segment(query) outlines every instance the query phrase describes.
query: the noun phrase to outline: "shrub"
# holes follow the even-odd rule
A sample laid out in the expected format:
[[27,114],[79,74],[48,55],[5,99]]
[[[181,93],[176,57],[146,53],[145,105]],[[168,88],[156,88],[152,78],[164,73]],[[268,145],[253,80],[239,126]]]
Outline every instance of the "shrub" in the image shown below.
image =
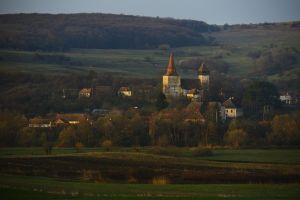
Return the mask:
[[84,146],[81,142],[77,142],[75,145],[76,152],[80,152]]
[[225,142],[231,146],[237,148],[241,147],[240,146],[245,144],[247,137],[247,133],[242,129],[235,129],[227,131],[224,137]]
[[169,184],[169,182],[170,182],[168,178],[164,176],[160,176],[158,177],[154,177],[152,180],[152,184],[157,185],[162,185]]
[[110,151],[110,149],[112,146],[112,141],[110,140],[104,140],[101,145],[101,146],[105,148],[106,151]]

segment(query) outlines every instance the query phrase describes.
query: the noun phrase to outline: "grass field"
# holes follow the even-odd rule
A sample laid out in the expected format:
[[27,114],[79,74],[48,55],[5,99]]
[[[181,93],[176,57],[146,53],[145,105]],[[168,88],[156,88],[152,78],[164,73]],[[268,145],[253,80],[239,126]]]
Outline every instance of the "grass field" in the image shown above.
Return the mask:
[[[238,150],[228,149],[219,149],[213,150],[213,156],[205,157],[194,157],[191,148],[182,148],[170,147],[165,149],[148,147],[146,148],[112,148],[109,153],[100,148],[84,148],[80,153],[76,153],[75,149],[67,148],[54,148],[52,156],[45,155],[42,148],[0,148],[0,196],[6,199],[117,199],[251,199],[300,199],[300,193],[300,149],[242,149]],[[153,176],[163,181],[150,181]]]
[[193,149],[183,148],[168,148],[164,149],[148,148],[115,148],[108,152],[102,150],[104,149],[83,149],[80,153],[76,153],[74,149],[62,149],[58,148],[54,150],[52,155],[44,155],[42,149],[35,148],[31,149],[21,148],[15,149],[1,149],[0,166],[0,173],[4,173],[54,177],[60,177],[70,179],[82,179],[95,180],[108,183],[121,182],[151,183],[156,177],[166,177],[170,183],[219,183],[228,182],[237,183],[260,182],[275,182],[279,183],[284,182],[296,182],[300,177],[299,150],[213,150],[213,156],[205,157],[193,156]]
[[202,199],[242,199],[280,199],[284,200],[291,199],[299,199],[300,195],[300,184],[295,184],[223,184],[175,185],[164,185],[130,184],[108,184],[81,182],[71,182],[39,177],[14,176],[8,175],[0,175],[0,182],[1,184],[0,195],[6,199]]
[[[246,162],[267,163],[300,164],[300,149],[215,149],[212,156],[206,157],[199,157],[196,159],[205,160],[219,161],[234,162]],[[163,151],[157,151],[157,148],[148,147],[142,148],[120,148],[116,147],[111,149],[114,152],[139,152],[148,154],[152,154],[169,155],[179,157],[185,157],[189,158],[193,156],[192,152],[193,148],[175,148],[177,147],[159,148]],[[43,148],[37,147],[33,147],[31,148],[0,148],[0,157],[7,156],[20,156],[25,155],[29,156],[34,155],[45,155]],[[52,155],[58,155],[65,154],[65,155],[78,153],[74,148],[53,148]],[[104,148],[83,148],[80,153],[99,152],[105,152]]]
[[[63,55],[69,58],[75,64],[64,64],[60,63],[56,64],[51,63],[37,62],[32,59],[37,52],[4,50],[0,50],[0,70],[10,70],[42,73],[66,73],[71,72],[78,73],[86,72],[91,69],[100,72],[110,72],[119,73],[129,76],[150,77],[152,78],[161,76],[164,72],[168,57],[168,53],[158,49],[148,50],[114,50],[92,49],[74,49],[68,52],[38,52],[40,55]],[[300,50],[300,30],[297,28],[293,29],[267,28],[254,28],[250,29],[245,29],[214,32],[209,35],[216,38],[218,46],[197,46],[176,48],[172,49],[175,53],[175,58],[177,65],[177,69],[182,77],[196,77],[196,71],[186,70],[178,66],[180,62],[194,58],[208,58],[214,60],[219,60],[228,63],[229,67],[229,72],[231,76],[248,77],[253,73],[253,66],[255,66],[255,61],[246,55],[251,51],[256,50],[263,50],[270,49],[270,46],[283,47],[291,47]],[[296,67],[298,70],[300,66],[299,62]]]

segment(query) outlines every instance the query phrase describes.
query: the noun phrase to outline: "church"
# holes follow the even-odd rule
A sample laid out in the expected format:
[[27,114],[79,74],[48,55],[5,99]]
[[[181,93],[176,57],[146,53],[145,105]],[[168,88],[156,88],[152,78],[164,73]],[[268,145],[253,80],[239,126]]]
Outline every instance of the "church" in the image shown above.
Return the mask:
[[174,60],[174,56],[171,52],[166,72],[163,76],[163,92],[168,98],[173,97],[180,97],[184,96],[190,99],[195,100],[200,100],[203,98],[204,92],[208,91],[209,87],[210,75],[210,73],[208,69],[204,63],[202,63],[198,70],[198,79],[181,79],[176,70]]

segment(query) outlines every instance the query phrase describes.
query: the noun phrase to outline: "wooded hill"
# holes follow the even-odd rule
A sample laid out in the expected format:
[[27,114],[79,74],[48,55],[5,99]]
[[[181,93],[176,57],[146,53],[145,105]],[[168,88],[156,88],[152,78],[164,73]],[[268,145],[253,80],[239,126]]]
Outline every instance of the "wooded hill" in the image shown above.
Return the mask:
[[162,44],[167,44],[173,47],[196,45],[205,45],[211,43],[211,38],[206,38],[201,34],[219,30],[219,26],[209,25],[204,22],[192,20],[178,20],[170,18],[160,18],[107,14],[60,14],[56,15],[48,14],[8,14],[6,15],[0,15],[0,48],[5,48],[27,50],[44,50],[48,51],[67,50],[71,48],[104,49],[143,49],[156,48]]

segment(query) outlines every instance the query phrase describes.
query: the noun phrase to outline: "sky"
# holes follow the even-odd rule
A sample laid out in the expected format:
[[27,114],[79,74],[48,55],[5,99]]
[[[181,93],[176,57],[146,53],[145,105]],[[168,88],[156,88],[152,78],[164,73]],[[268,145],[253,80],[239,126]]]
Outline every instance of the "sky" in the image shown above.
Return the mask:
[[204,21],[210,24],[226,24],[254,23],[273,22],[300,21],[300,0],[0,0],[0,14],[13,13],[93,13],[103,13],[124,14],[146,16],[172,17],[179,19],[191,19]]

